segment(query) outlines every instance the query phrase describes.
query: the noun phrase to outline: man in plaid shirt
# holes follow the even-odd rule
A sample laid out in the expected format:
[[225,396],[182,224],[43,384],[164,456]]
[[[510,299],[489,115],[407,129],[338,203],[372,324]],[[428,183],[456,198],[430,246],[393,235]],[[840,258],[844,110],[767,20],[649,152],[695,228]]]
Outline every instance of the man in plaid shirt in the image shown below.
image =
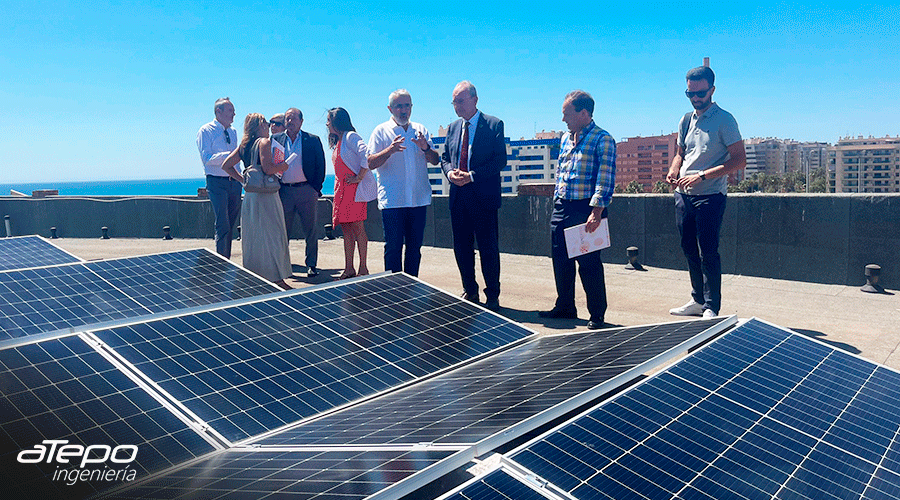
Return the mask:
[[578,318],[575,303],[575,261],[579,263],[579,272],[586,296],[590,318],[588,324],[589,329],[603,329],[607,302],[603,269],[599,250],[572,259],[568,257],[564,234],[566,228],[586,223],[586,232],[593,232],[599,227],[601,219],[606,217],[606,208],[611,201],[615,183],[616,144],[612,136],[595,124],[592,118],[595,100],[586,92],[577,89],[566,96],[563,105],[563,119],[570,131],[562,137],[556,177],[556,185],[554,197],[554,210],[550,220],[553,269],[558,297],[552,310],[538,312],[542,318]]

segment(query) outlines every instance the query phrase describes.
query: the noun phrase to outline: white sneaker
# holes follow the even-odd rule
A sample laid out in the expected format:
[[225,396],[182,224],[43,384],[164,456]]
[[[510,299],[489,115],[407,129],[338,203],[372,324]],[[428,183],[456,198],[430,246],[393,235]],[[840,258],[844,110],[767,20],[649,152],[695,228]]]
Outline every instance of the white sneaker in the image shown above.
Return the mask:
[[703,319],[709,319],[714,318],[718,316],[716,312],[710,309],[705,309],[707,310],[704,310],[702,315]]
[[681,307],[670,309],[670,314],[678,316],[699,316],[703,314],[703,306],[692,299],[691,301]]

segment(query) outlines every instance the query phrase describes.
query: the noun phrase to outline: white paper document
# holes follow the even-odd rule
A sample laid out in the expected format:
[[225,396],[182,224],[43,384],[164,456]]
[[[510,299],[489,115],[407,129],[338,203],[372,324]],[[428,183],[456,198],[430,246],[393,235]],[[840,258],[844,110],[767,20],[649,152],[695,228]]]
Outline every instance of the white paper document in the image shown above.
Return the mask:
[[564,230],[565,241],[569,258],[574,258],[595,251],[605,248],[610,247],[610,238],[607,218],[602,218],[599,227],[592,233],[587,233],[586,229],[586,224],[582,224],[571,227]]

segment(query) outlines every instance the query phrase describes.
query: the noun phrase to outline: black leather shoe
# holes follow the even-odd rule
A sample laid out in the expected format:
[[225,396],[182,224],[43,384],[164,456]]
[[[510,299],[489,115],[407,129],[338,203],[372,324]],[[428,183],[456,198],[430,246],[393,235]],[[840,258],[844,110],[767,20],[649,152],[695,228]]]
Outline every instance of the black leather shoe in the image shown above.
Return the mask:
[[539,311],[538,313],[539,317],[545,318],[562,319],[577,319],[577,311],[573,310],[569,311],[555,307],[548,311]]
[[494,298],[492,299],[487,299],[485,303],[485,307],[490,310],[496,312],[500,309],[499,299],[498,298]]
[[460,296],[461,299],[477,304],[481,304],[480,303],[479,295],[477,293],[473,294],[469,294],[468,292],[463,292]]
[[598,321],[589,321],[586,327],[590,330],[597,330],[605,328],[609,326],[602,320]]

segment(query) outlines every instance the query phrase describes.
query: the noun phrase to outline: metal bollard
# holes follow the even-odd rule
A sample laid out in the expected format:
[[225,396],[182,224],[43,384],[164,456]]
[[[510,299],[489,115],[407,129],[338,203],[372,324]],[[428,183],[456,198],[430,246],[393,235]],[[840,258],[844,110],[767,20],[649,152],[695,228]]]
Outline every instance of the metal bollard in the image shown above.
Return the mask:
[[163,240],[172,240],[171,234],[170,233],[171,229],[168,225],[163,227],[164,236]]
[[878,284],[881,272],[881,266],[874,264],[868,264],[865,269],[865,274],[868,282],[861,289],[861,291],[869,293],[884,293],[884,290],[882,286]]
[[54,226],[50,228],[51,234],[51,239],[57,239],[57,227]]
[[104,226],[102,227],[101,228],[102,234],[101,239],[110,239],[108,233],[108,227]]
[[631,246],[626,249],[626,253],[628,262],[625,266],[625,270],[631,270],[646,271],[638,261],[639,249],[635,246]]
[[236,228],[236,235],[234,239],[240,241],[241,239],[241,227],[239,224]]
[[6,238],[7,237],[12,237],[11,230],[10,215],[5,215],[4,219],[5,223]]

